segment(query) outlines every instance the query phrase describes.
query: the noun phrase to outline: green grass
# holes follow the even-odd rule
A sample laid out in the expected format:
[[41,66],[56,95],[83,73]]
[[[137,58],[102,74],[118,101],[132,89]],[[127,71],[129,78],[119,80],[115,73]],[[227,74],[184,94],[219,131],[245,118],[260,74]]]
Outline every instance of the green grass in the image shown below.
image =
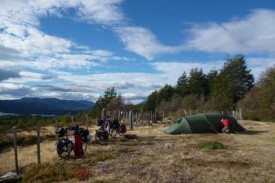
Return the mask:
[[86,158],[82,160],[78,161],[67,161],[57,162],[53,164],[45,163],[46,164],[36,165],[32,165],[26,168],[23,172],[24,173],[23,182],[41,182],[39,183],[57,182],[66,181],[71,179],[75,179],[79,181],[89,180],[89,178],[93,176],[91,172],[89,170],[89,166],[95,165],[97,162],[104,161],[115,158],[117,156],[113,153],[107,153],[105,154],[101,154],[95,157],[91,158]]
[[199,144],[200,149],[201,148],[213,150],[218,149],[224,149],[225,147],[226,146],[221,143],[214,141],[208,141],[210,142],[206,142]]

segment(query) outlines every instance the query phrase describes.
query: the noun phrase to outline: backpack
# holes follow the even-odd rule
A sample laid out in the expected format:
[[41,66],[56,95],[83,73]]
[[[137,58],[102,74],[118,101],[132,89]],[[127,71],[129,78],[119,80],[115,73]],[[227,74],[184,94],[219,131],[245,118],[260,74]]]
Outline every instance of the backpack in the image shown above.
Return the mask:
[[112,124],[112,128],[116,129],[119,128],[120,124],[118,120],[116,119],[114,120],[113,120]]
[[104,120],[100,119],[101,120],[97,120],[96,124],[98,125],[96,126],[102,126],[104,124]]
[[125,124],[121,124],[120,127],[120,132],[122,133],[126,133],[127,129],[126,130],[126,125]]
[[91,139],[91,137],[89,133],[89,130],[87,129],[80,128],[79,131],[79,133],[83,142],[89,142]]
[[58,129],[57,127],[56,134],[58,134],[58,138],[63,137],[66,135],[66,129],[64,128],[59,127]]

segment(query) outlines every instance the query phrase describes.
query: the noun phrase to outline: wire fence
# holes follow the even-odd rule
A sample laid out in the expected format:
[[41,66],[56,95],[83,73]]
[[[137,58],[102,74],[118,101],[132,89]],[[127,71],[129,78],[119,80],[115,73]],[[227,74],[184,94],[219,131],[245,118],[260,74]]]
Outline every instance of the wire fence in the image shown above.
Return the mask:
[[112,119],[118,119],[120,122],[125,123],[130,125],[128,126],[135,125],[133,126],[147,125],[151,125],[154,123],[159,123],[170,124],[178,118],[196,114],[201,113],[219,113],[229,115],[233,117],[238,120],[243,120],[242,110],[241,109],[237,110],[227,111],[204,111],[194,110],[188,109],[190,110],[183,109],[175,111],[157,111],[159,110],[151,111],[137,111],[129,110],[131,111],[115,110],[107,110],[104,108],[101,113],[101,119],[106,119],[104,118],[108,117]]
[[[159,110],[151,111],[132,111],[134,110],[127,111],[123,111],[117,110],[109,111],[105,109],[103,109],[101,114],[101,118],[104,119],[107,117],[114,118],[112,119],[117,119],[122,123],[128,124],[128,130],[133,130],[134,126],[148,125],[152,126],[154,122],[155,123],[170,124],[175,120],[178,118],[195,114],[202,113],[212,113],[211,111],[207,111],[189,110],[182,109],[182,110],[173,111],[166,112],[168,111],[157,111]],[[15,169],[17,173],[18,174],[20,173],[19,172],[17,144],[16,127],[13,127],[14,150],[15,160]],[[233,117],[238,120],[242,120],[243,119],[242,114],[242,110],[240,109],[236,111],[235,110],[231,111],[220,111],[220,113],[229,115]],[[36,127],[37,135],[37,163],[41,165],[40,144],[40,126],[39,123]],[[85,119],[86,128],[88,128],[88,114],[86,114]],[[72,115],[71,120],[72,125],[74,125],[74,118]],[[57,120],[56,122],[56,126],[58,126]]]

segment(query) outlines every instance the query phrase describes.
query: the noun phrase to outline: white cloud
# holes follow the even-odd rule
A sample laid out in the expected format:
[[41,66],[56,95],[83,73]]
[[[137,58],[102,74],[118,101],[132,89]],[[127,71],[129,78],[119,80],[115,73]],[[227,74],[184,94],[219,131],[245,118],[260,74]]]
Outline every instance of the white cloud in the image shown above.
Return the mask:
[[248,57],[247,59],[246,57],[246,62],[249,70],[250,68],[252,73],[255,79],[255,81],[259,80],[262,73],[265,72],[266,72],[267,68],[269,68],[275,66],[275,58],[262,58],[252,57]]
[[39,54],[45,55],[48,54],[69,52],[69,51],[72,46],[72,45],[71,41],[65,39],[47,35],[37,29],[32,27],[28,27],[22,28],[19,25],[18,30],[24,31],[24,33],[22,36],[20,31],[14,30],[4,29],[0,35],[0,41],[2,45],[8,48],[12,48],[16,50],[21,53],[21,56],[28,57]]
[[121,40],[125,45],[127,50],[135,53],[144,57],[149,60],[150,60],[154,59],[156,55],[158,55],[166,53],[175,53],[180,51],[184,48],[181,46],[174,46],[176,47],[170,46],[166,46],[160,43],[153,33],[148,30],[148,29],[141,27],[126,26],[124,27],[116,27],[114,30],[118,35]]
[[91,22],[108,25],[119,23],[124,19],[124,16],[118,5],[124,0],[93,0],[89,1],[73,0],[46,0],[48,1],[40,0],[12,0],[14,1],[6,0],[1,0],[1,6],[0,15],[10,15],[6,17],[21,24],[28,25],[38,26],[39,22],[38,17],[55,16],[62,17],[62,12],[66,12],[70,8],[74,8],[77,10],[76,13],[78,17]]
[[224,61],[209,61],[206,63],[194,61],[177,61],[173,62],[158,62],[152,63],[152,65],[155,69],[164,73],[163,75],[166,77],[168,82],[166,83],[171,83],[176,84],[176,82],[181,75],[184,73],[182,72],[186,72],[187,75],[189,75],[190,70],[196,68],[201,68],[205,74],[212,70],[218,70],[222,68]]
[[[110,25],[117,24],[123,20],[123,15],[118,6],[123,0],[101,0],[85,1],[71,0],[67,1],[63,0],[57,1],[51,0],[47,1],[39,0],[34,1],[30,0],[24,2],[19,0],[10,1],[5,0],[1,1],[0,18],[0,41],[2,47],[11,48],[19,52],[21,56],[28,57],[37,56],[35,57],[47,56],[51,57],[56,54],[65,53],[72,53],[74,48],[81,49],[84,51],[89,51],[89,48],[78,44],[66,39],[54,36],[51,36],[39,30],[40,21],[38,20],[42,17],[53,16],[61,16],[70,8],[74,8],[78,14],[76,16],[86,21],[93,22],[103,25]],[[112,54],[110,51],[100,50],[94,50],[89,53],[96,59],[106,61]]]
[[118,5],[124,0],[94,0],[92,1],[82,1],[78,7],[79,12],[78,14],[82,19],[101,24],[106,25],[120,24],[124,20],[124,16]]
[[5,69],[0,68],[0,82],[4,80],[6,80],[10,78],[19,78],[20,76],[19,71],[14,69],[8,68],[3,68]]
[[271,54],[275,53],[275,10],[258,9],[251,12],[253,13],[242,19],[232,20],[232,21],[220,24],[214,23],[202,26],[200,25],[195,26],[190,30],[192,37],[188,43],[188,48],[193,49],[209,52],[236,53],[261,53],[266,52]]
[[124,93],[123,95],[124,99],[130,101],[138,101],[138,102],[146,100],[148,96],[150,93],[148,92],[144,93],[146,92],[138,92],[134,91],[136,92],[132,92]]

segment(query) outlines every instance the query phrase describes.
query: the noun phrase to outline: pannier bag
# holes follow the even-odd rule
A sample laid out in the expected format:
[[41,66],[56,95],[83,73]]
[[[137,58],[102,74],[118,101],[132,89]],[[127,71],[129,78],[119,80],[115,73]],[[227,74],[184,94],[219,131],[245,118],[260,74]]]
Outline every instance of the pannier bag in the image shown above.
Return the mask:
[[96,124],[98,125],[96,126],[102,126],[104,124],[104,120],[100,119],[101,120],[97,120]]
[[58,138],[63,137],[66,135],[66,129],[61,127],[58,127],[56,131],[56,134],[58,134]]
[[126,125],[125,124],[121,124],[120,127],[120,132],[122,133],[126,133],[127,129],[126,130]]
[[112,128],[116,129],[119,128],[120,124],[118,120],[116,119],[114,120],[113,120],[112,124]]
[[80,128],[79,131],[81,138],[83,142],[88,142],[92,140],[92,138],[90,134],[89,135],[89,130],[87,129]]

